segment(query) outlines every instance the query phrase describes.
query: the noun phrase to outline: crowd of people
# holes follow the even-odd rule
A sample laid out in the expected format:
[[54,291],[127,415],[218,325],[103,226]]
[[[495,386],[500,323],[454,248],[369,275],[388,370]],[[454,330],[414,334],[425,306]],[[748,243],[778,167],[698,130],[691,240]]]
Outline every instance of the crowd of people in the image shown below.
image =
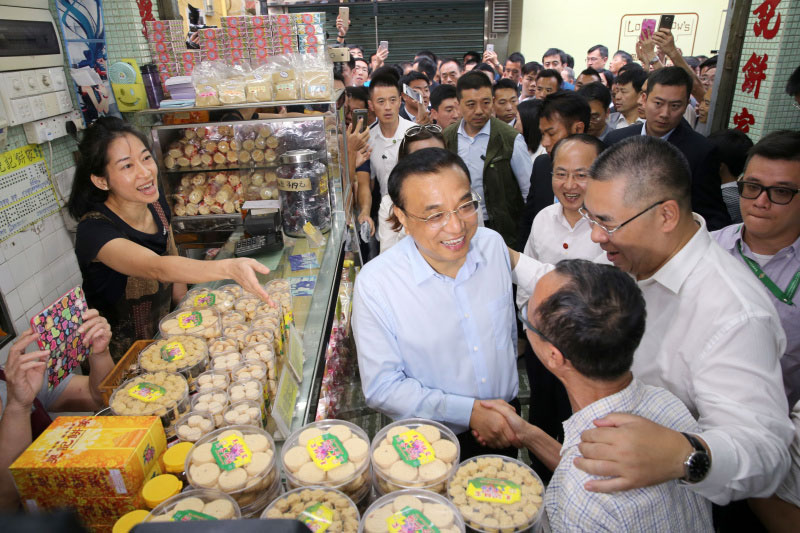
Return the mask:
[[[755,144],[737,129],[711,132],[708,121],[717,57],[684,57],[667,28],[640,38],[634,54],[597,45],[586,51],[586,69],[576,69],[574,58],[556,47],[546,50],[538,63],[513,52],[503,63],[494,51],[443,58],[422,50],[409,62],[388,65],[382,52],[362,60],[363,48],[349,45],[354,59],[341,65],[340,79],[347,87],[348,145],[365,265],[355,284],[353,322],[363,391],[369,406],[395,419],[418,415],[446,423],[459,437],[463,459],[486,452],[516,456],[526,447],[533,467],[548,484],[545,505],[552,531],[684,531],[793,530],[800,519],[800,313],[793,297],[800,281],[800,132],[784,130],[768,133]],[[527,421],[521,417],[517,359],[521,346],[532,393]],[[787,93],[800,103],[800,69],[788,80]],[[360,64],[368,69],[365,81],[355,73]]]

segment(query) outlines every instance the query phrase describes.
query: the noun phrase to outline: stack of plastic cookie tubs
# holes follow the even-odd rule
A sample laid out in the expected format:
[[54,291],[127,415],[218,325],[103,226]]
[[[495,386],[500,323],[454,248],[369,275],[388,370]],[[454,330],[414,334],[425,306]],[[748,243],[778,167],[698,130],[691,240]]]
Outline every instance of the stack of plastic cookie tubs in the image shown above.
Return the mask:
[[337,420],[325,420],[309,424],[292,433],[284,442],[281,459],[288,489],[321,485],[339,490],[348,496],[361,511],[366,508],[370,495],[370,469],[368,436],[362,429],[349,422]]
[[196,288],[188,291],[186,295],[179,305],[179,309],[194,308],[212,307],[221,313],[231,310],[233,308],[236,297],[229,291],[222,289],[216,289]]
[[439,533],[465,533],[465,524],[456,507],[449,501],[441,495],[428,491],[416,489],[406,489],[390,493],[381,497],[372,504],[365,513],[358,529],[359,533],[387,533],[399,531],[439,531]]
[[222,330],[219,312],[212,307],[191,308],[180,309],[172,313],[165,316],[159,323],[159,330],[162,337],[167,339],[174,336],[179,335],[191,334],[200,336],[206,339],[212,339],[220,336]]
[[274,440],[267,432],[255,426],[243,425],[221,428],[205,436],[197,442],[187,456],[185,469],[189,483],[196,488],[207,488],[220,490],[233,498],[241,508],[241,514],[243,518],[258,516],[268,504],[272,502],[281,491],[280,468],[276,460]]
[[144,522],[157,522],[224,520],[241,519],[241,512],[239,506],[234,499],[219,490],[207,489],[191,489],[183,492],[166,500],[153,509]]
[[109,403],[112,414],[118,416],[145,416],[152,415],[159,416],[168,439],[174,436],[173,425],[180,417],[189,412],[189,389],[187,381],[180,373],[156,372],[153,373],[143,373],[125,382],[116,389],[110,398]]
[[446,494],[446,482],[453,474],[459,463],[460,447],[457,437],[450,429],[440,423],[418,418],[396,421],[378,432],[373,440],[370,453],[372,459],[374,487],[378,496],[395,491],[410,488],[420,488],[442,494]]
[[543,484],[537,474],[529,467],[520,461],[499,455],[483,455],[462,462],[448,483],[448,497],[457,508],[465,522],[472,530],[483,533],[511,532],[516,533],[536,531],[542,515],[543,503]]
[[139,353],[138,362],[141,369],[147,372],[163,371],[180,373],[186,378],[191,391],[198,390],[195,381],[198,376],[205,371],[208,365],[208,347],[205,339],[196,335],[177,335],[166,339],[160,339],[147,346]]
[[337,490],[320,486],[313,486],[295,489],[284,494],[279,497],[267,507],[261,516],[262,519],[292,519],[300,521],[306,525],[313,531],[320,531],[324,530],[334,532],[355,532],[358,527],[360,515],[356,506],[345,494]]

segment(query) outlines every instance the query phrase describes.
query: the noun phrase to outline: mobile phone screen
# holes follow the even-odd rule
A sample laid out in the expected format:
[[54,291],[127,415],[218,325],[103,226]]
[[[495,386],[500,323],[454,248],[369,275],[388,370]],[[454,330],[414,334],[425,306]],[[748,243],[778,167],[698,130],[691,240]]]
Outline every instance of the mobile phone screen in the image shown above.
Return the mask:
[[368,113],[366,109],[357,109],[353,111],[353,121],[357,123],[361,120],[359,131],[363,132],[367,127],[367,115]]
[[409,85],[403,84],[403,92],[408,96],[418,103],[423,105],[423,99],[422,95],[415,90],[408,86]]
[[492,44],[487,44],[486,47],[486,51],[490,52],[494,52],[494,45]]

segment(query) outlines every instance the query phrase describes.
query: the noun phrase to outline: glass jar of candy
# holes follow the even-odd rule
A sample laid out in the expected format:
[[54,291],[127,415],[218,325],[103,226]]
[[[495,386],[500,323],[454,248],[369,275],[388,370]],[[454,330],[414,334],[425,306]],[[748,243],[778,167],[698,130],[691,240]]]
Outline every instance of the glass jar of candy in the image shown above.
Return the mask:
[[281,165],[278,169],[277,174],[284,232],[291,237],[305,237],[304,227],[308,222],[323,233],[330,229],[331,217],[331,210],[328,187],[327,168],[319,153],[308,149],[287,151],[281,158]]

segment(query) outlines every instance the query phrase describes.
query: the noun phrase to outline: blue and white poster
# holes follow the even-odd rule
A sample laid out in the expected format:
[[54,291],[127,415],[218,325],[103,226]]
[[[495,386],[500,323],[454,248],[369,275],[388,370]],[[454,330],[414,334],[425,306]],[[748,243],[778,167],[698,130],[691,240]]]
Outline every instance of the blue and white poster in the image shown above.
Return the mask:
[[99,117],[110,115],[120,116],[108,78],[106,46],[101,0],[56,0],[59,22],[70,68],[70,73],[75,84],[77,100],[87,126]]

